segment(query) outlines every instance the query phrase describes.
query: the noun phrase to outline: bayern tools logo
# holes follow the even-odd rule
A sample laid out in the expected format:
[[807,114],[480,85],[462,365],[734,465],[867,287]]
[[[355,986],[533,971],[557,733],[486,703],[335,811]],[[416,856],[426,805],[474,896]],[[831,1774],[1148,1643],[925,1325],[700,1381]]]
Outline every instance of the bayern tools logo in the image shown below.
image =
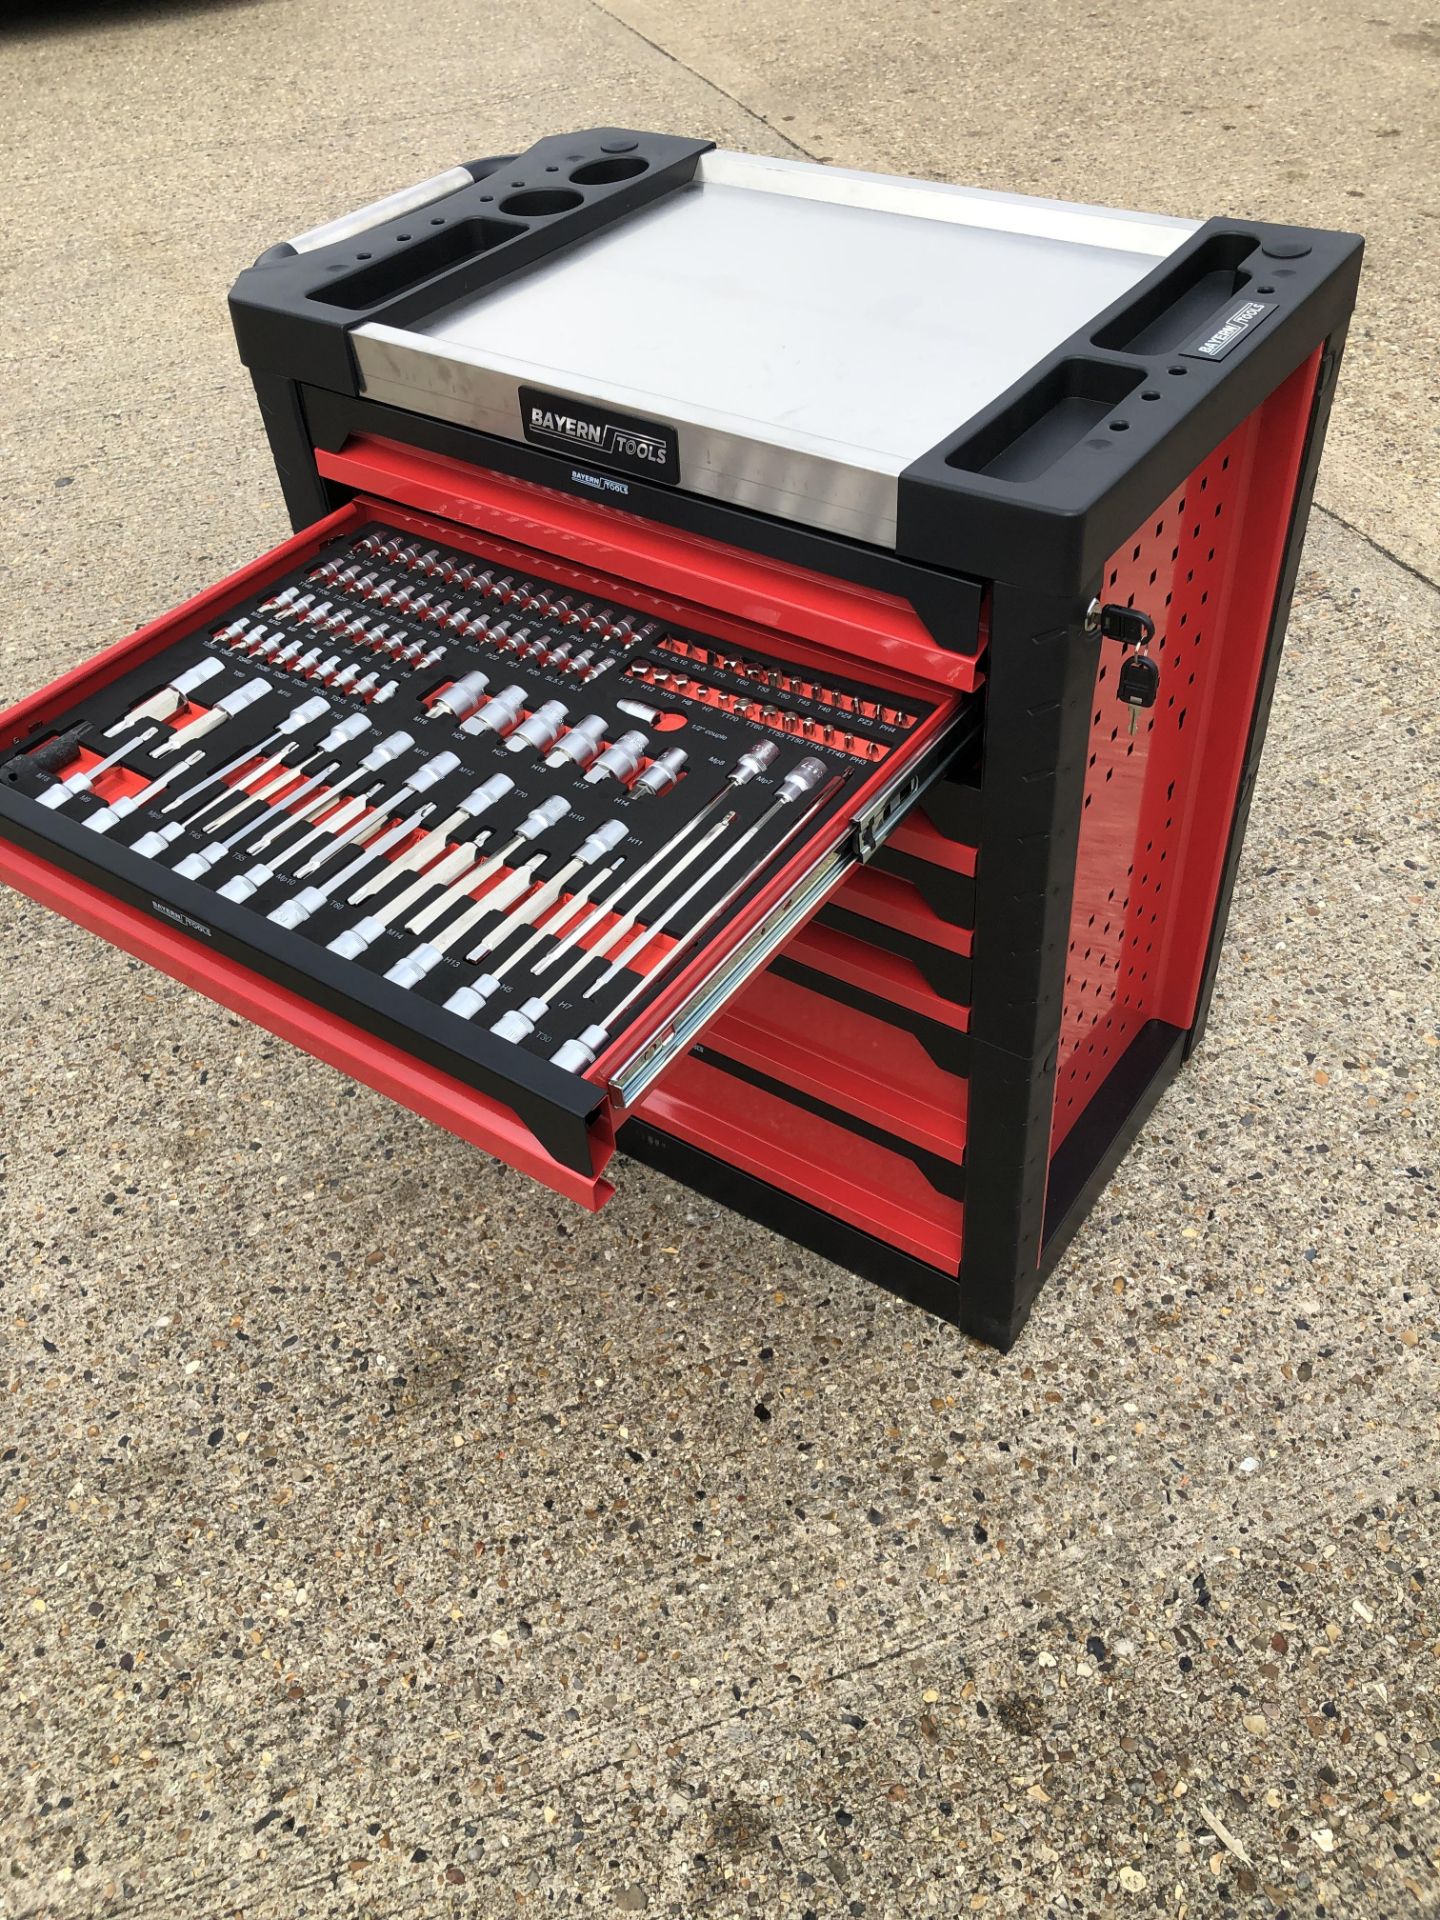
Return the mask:
[[678,444],[674,428],[521,386],[519,397],[524,436],[530,443],[571,454],[583,454],[594,461],[625,472],[673,484],[679,477]]
[[1184,357],[1214,361],[1222,360],[1270,314],[1275,311],[1278,303],[1247,299],[1238,305],[1216,326],[1188,342],[1179,352]]

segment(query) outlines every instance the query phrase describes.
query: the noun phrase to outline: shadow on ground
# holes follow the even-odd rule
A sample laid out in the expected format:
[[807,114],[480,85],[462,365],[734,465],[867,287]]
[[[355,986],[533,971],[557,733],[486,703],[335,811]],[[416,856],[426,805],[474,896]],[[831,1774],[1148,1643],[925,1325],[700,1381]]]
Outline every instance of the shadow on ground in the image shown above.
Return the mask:
[[121,30],[148,22],[159,24],[176,23],[207,14],[259,11],[269,0],[112,0],[108,5],[105,0],[17,0],[0,14],[0,43],[9,38],[33,39],[40,36],[61,36],[80,31]]

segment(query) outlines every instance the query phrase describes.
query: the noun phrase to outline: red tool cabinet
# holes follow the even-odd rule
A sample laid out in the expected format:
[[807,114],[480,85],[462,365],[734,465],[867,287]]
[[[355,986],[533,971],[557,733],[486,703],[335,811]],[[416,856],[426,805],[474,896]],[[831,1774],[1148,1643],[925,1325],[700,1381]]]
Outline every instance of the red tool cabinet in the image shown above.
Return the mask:
[[[273,249],[239,277],[231,305],[296,530],[292,540],[4,714],[0,750],[0,873],[10,884],[592,1209],[636,1156],[1005,1348],[1093,1199],[1203,1030],[1361,249],[1353,237],[1226,220],[1199,225],[723,154],[701,142],[600,128],[464,167]],[[557,694],[567,730],[590,699],[615,739],[627,706],[650,712],[640,771],[680,741],[684,802],[606,789],[622,859],[662,861],[667,833],[744,744],[768,739],[772,760],[750,790],[756,822],[802,751],[819,770],[794,826],[722,880],[697,861],[695,917],[642,926],[623,1017],[593,1030],[563,993],[546,1004],[518,965],[493,1004],[530,1007],[534,1035],[459,1014],[460,953],[437,953],[414,991],[393,983],[389,928],[362,960],[335,957],[336,895],[298,929],[249,905],[225,861],[190,879],[131,830],[96,831],[88,815],[129,796],[136,827],[160,818],[155,754],[214,708],[197,694],[86,788],[137,699],[196,662],[226,688],[253,670],[265,698],[206,737],[243,751],[214,796],[243,817],[278,715],[305,692],[376,737],[382,722],[354,668],[304,666],[324,635],[371,632],[355,587],[374,552],[387,556],[391,653],[444,663],[392,686],[406,781],[422,759],[449,799],[493,764],[515,774],[514,813],[563,788],[576,828],[594,824],[596,788],[450,723],[446,690],[506,658],[528,717]],[[417,849],[427,809],[354,846]],[[339,823],[283,780],[272,808]],[[493,598],[475,623],[449,588],[475,578]],[[617,933],[618,906],[575,950]]]

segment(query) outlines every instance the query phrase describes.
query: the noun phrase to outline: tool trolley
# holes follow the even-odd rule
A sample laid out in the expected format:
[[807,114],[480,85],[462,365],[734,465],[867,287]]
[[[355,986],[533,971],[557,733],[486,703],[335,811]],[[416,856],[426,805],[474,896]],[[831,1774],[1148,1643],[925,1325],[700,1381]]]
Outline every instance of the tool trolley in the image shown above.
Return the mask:
[[1005,1347],[1079,1222],[1203,1030],[1361,251],[1356,237],[1227,219],[1202,224],[758,158],[640,131],[600,128],[467,165],[270,249],[236,281],[230,305],[296,532],[277,548],[8,711],[0,735],[0,873],[17,888],[593,1210],[611,1196],[615,1146]]

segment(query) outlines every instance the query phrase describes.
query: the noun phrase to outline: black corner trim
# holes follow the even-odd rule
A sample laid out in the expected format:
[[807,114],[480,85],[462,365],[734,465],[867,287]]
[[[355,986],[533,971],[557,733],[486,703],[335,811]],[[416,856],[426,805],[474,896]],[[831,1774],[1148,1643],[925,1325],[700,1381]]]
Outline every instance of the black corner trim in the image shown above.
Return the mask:
[[1006,1278],[1005,1285],[964,1291],[960,1324],[976,1338],[1007,1352],[1023,1331],[1043,1285],[1143,1127],[1156,1103],[1180,1070],[1185,1034],[1157,1020],[1141,1028],[1050,1163],[1045,1209],[1045,1238],[1037,1261]]
[[1185,1031],[1154,1019],[1141,1028],[1102,1083],[1052,1159],[1046,1196],[1043,1254],[1035,1285],[1054,1265],[1134,1141],[1159,1098],[1177,1072],[1184,1056]]
[[1313,401],[1256,695],[1196,1009],[1186,1049],[1187,1059],[1200,1043],[1206,1027],[1237,878],[1240,856],[1255,790],[1312,501],[1347,332],[1343,325],[1329,340],[1319,368]]
[[479,181],[488,177],[502,167],[513,165],[518,157],[514,154],[505,154],[462,163],[474,181]]

